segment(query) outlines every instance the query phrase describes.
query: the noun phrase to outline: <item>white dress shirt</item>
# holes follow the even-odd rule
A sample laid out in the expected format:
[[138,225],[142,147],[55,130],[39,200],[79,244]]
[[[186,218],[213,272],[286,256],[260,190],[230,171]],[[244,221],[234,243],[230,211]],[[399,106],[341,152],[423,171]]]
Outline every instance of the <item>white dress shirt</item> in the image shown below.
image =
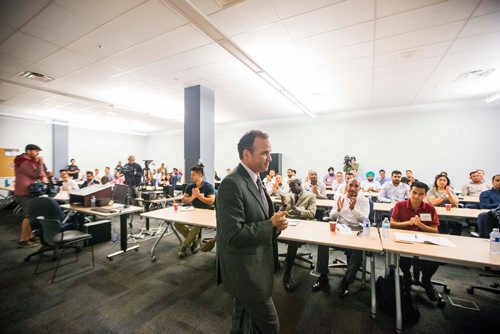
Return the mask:
[[349,201],[347,194],[343,194],[339,197],[345,200],[341,209],[339,213],[336,199],[334,202],[332,208],[330,212],[330,218],[337,221],[337,223],[359,226],[359,222],[363,222],[364,218],[368,218],[370,210],[369,201],[360,191],[356,198],[356,203],[353,210],[350,210],[349,205]]

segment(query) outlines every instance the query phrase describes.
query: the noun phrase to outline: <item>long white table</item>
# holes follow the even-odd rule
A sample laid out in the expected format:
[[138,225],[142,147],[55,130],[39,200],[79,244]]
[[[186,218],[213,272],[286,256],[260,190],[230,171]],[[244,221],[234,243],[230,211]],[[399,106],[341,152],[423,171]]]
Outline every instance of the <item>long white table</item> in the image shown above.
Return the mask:
[[[489,211],[490,210],[484,209],[480,209],[458,208],[452,208],[448,211],[445,207],[435,207],[437,213],[439,217],[446,217],[469,218],[476,218],[481,213]],[[395,203],[385,203],[375,202],[374,205],[374,211],[379,212],[388,212],[394,207]]]
[[[489,240],[477,238],[448,235],[438,235],[441,237],[449,239],[456,247],[439,246],[435,245],[415,243],[411,244],[407,243],[397,242],[393,233],[426,233],[396,229],[391,229],[390,238],[381,238],[383,248],[386,252],[386,256],[398,274],[399,270],[399,259],[401,255],[411,257],[415,256],[436,261],[463,265],[480,267],[487,266],[495,268],[500,268],[500,255],[496,255],[490,254],[489,247]],[[398,278],[395,282],[396,308],[396,329],[399,333],[402,328],[402,318],[400,288],[400,283]],[[394,254],[393,261],[390,261],[391,257],[390,254]],[[436,234],[428,234],[432,236],[436,236]]]

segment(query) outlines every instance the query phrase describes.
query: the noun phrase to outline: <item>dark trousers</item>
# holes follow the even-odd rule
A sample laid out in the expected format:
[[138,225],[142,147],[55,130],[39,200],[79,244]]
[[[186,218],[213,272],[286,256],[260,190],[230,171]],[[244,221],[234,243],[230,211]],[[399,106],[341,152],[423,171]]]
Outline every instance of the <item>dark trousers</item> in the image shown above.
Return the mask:
[[498,228],[499,226],[499,222],[495,217],[491,211],[489,211],[485,213],[481,213],[478,217],[477,223],[478,225],[478,231],[479,233],[482,238],[489,238],[489,235],[493,229],[494,228]]
[[239,299],[235,297],[234,305],[233,326],[230,333],[233,334],[245,334],[249,333],[253,334],[262,333],[270,334],[279,333],[280,329],[279,320],[272,298],[270,298],[263,302],[258,302]]
[[[354,281],[357,273],[361,265],[362,261],[362,251],[360,250],[344,249],[347,259],[347,269],[344,277],[350,285]],[[317,267],[317,272],[322,275],[328,275],[329,250],[329,246],[322,246],[318,246]]]
[[461,235],[462,230],[464,226],[460,223],[462,222],[445,220],[440,220],[439,231],[440,234],[442,234]]
[[299,248],[302,244],[297,242],[291,241],[287,241],[288,245],[286,257],[285,262],[286,267],[285,268],[285,275],[290,275],[291,273],[291,269],[293,265]]
[[403,273],[403,278],[408,287],[411,286],[411,274],[410,270],[411,266],[414,266],[414,269],[417,268],[421,271],[422,275],[422,284],[425,285],[430,284],[432,277],[435,273],[439,267],[439,263],[433,261],[423,260],[416,257],[412,258],[402,257],[400,259],[400,267]]

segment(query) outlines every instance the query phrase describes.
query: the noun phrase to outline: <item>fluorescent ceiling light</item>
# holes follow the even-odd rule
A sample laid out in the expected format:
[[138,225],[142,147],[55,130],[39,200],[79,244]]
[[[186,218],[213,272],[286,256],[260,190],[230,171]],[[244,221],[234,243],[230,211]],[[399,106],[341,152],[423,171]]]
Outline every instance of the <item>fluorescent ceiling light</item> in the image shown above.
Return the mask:
[[269,84],[277,90],[279,91],[283,91],[284,89],[281,85],[268,74],[265,72],[258,72],[259,76],[262,78]]
[[490,103],[495,101],[499,99],[500,99],[500,92],[492,95],[491,95],[482,101],[482,103]]
[[286,91],[282,91],[281,93],[292,102],[295,104],[298,104],[299,102],[292,94],[285,90]]

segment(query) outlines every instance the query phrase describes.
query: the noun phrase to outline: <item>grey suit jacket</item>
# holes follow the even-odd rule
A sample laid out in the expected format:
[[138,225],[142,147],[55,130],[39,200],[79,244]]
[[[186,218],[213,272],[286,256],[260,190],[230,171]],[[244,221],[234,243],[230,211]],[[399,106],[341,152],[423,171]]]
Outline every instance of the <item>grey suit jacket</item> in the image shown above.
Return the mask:
[[265,212],[259,192],[245,168],[240,164],[234,171],[223,179],[218,190],[216,205],[217,231],[217,265],[218,283],[222,283],[224,290],[239,299],[254,301],[265,301],[272,296],[274,265],[273,243],[275,239],[275,233],[270,220],[274,211],[272,202],[266,192],[269,211]]

